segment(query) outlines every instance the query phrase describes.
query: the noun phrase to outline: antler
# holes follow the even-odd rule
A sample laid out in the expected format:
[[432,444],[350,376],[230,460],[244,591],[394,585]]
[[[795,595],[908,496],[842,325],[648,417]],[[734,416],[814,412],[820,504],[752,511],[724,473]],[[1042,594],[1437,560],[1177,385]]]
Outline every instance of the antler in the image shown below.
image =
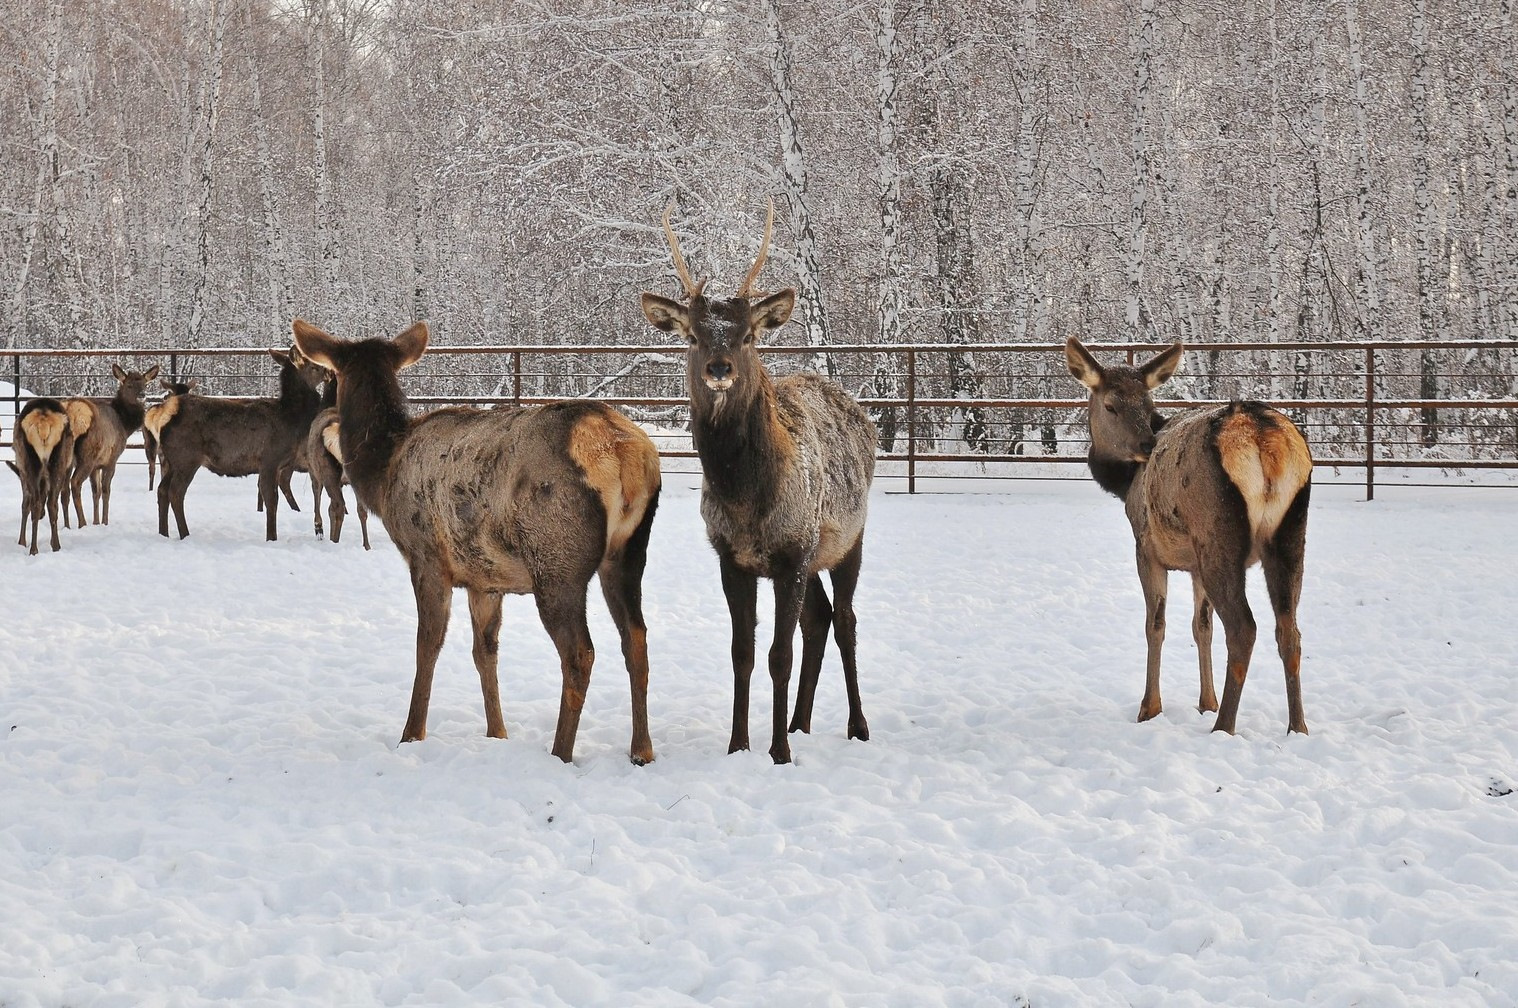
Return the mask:
[[759,296],[760,292],[752,290],[752,285],[759,275],[766,260],[773,228],[774,214],[774,202],[772,197],[769,201],[768,215],[764,236],[756,260],[738,289],[736,296],[746,298]]
[[675,267],[686,293],[688,299],[693,300],[700,295],[707,281],[704,279],[698,282],[691,278],[686,262],[681,252],[678,240],[670,224],[670,217],[675,205],[672,199],[666,209],[663,219],[663,229],[672,253]]

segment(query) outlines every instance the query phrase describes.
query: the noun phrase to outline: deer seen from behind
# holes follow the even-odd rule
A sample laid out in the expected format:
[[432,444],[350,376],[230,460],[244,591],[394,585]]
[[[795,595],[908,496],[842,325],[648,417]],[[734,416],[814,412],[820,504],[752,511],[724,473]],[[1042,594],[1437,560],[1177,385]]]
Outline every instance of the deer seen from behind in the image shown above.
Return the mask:
[[159,454],[158,437],[164,425],[177,413],[179,396],[195,394],[198,389],[198,383],[194,378],[183,382],[160,379],[160,386],[168,393],[163,400],[146,408],[142,424],[144,452],[147,460],[149,491],[154,488]]
[[72,462],[74,439],[66,407],[57,399],[42,397],[27,401],[18,416],[12,438],[15,460],[11,466],[20,479],[22,491],[20,546],[28,545],[27,532],[30,523],[30,555],[38,554],[37,536],[40,520],[45,509],[49,519],[51,550],[59,551],[58,514],[61,489],[66,485]]
[[112,374],[119,384],[112,398],[72,398],[64,401],[74,438],[72,469],[68,489],[71,494],[79,528],[85,525],[81,495],[82,485],[87,478],[91,485],[93,523],[109,525],[109,504],[115,469],[129,436],[141,426],[145,412],[143,394],[147,384],[157,377],[160,369],[155,365],[144,372],[124,370],[119,364],[112,364]]
[[[305,458],[311,481],[313,497],[313,520],[315,535],[321,539],[324,534],[321,509],[323,491],[328,495],[330,538],[333,543],[339,542],[346,511],[342,487],[348,483],[344,471],[340,441],[340,416],[335,406],[321,410],[311,425],[306,442]],[[355,492],[355,502],[364,549],[371,549],[367,526],[368,510]]]
[[[1168,571],[1181,570],[1192,575],[1194,606],[1192,626],[1200,661],[1199,711],[1218,711],[1214,730],[1234,733],[1238,705],[1256,637],[1256,623],[1245,593],[1247,568],[1260,562],[1275,618],[1277,648],[1284,667],[1289,731],[1307,733],[1300,688],[1301,645],[1297,614],[1302,582],[1312,459],[1302,432],[1282,413],[1256,401],[1235,401],[1219,407],[1202,407],[1164,419],[1155,408],[1150,392],[1170,378],[1180,364],[1183,347],[1179,342],[1139,367],[1100,364],[1080,341],[1071,336],[1065,349],[1068,371],[1088,389],[1089,466],[1099,486],[1123,500],[1136,542],[1137,565],[1146,607],[1146,685],[1137,720],[1145,721],[1161,713],[1160,660],[1165,630]],[[1221,707],[1215,696],[1211,658],[1213,609],[1223,623],[1226,645],[1226,676]]]
[[303,357],[297,350],[270,349],[270,355],[280,366],[279,397],[239,400],[200,395],[179,397],[176,414],[163,425],[158,436],[164,471],[157,491],[159,535],[169,537],[168,516],[172,508],[180,539],[190,535],[184,514],[184,496],[196,473],[203,467],[220,476],[258,475],[258,491],[265,510],[267,542],[277,540],[277,512],[280,471],[292,464],[298,445],[302,445],[320,403],[316,387],[327,377],[327,371]]
[[598,400],[571,400],[524,408],[441,408],[411,419],[396,373],[418,361],[427,348],[429,329],[420,321],[394,339],[340,340],[299,319],[292,325],[299,350],[337,374],[341,452],[357,498],[380,517],[409,569],[417,608],[416,671],[402,742],[424,739],[433,676],[449,618],[453,588],[466,589],[473,630],[473,657],[483,693],[488,737],[506,738],[498,691],[497,664],[503,594],[531,594],[561,661],[562,689],[552,754],[570,762],[595,655],[585,613],[588,582],[596,576],[619,634],[632,692],[632,762],[643,765],[654,758],[647,717],[648,657],[641,588],[650,531],[661,488],[658,454],[648,436],[622,414]]
[[[838,642],[848,700],[848,738],[870,738],[858,688],[854,597],[862,561],[863,535],[875,457],[876,429],[864,410],[835,383],[809,372],[772,379],[759,357],[760,339],[789,320],[796,300],[793,288],[765,296],[753,288],[766,257],[773,226],[773,202],[756,262],[730,299],[705,295],[705,281],[693,281],[665,211],[664,231],[684,293],[683,301],[645,291],[640,306],[651,325],[686,340],[692,435],[703,473],[701,508],[709,540],[716,551],[731,620],[734,703],[729,752],[749,749],[749,690],[754,661],[758,578],[773,581],[776,626],[767,661],[773,690],[771,757],[777,764],[791,761],[786,719],[795,630],[801,626],[802,652],[795,711],[788,730],[809,732],[816,687],[830,628]],[[819,574],[828,570],[835,595],[830,602]]]

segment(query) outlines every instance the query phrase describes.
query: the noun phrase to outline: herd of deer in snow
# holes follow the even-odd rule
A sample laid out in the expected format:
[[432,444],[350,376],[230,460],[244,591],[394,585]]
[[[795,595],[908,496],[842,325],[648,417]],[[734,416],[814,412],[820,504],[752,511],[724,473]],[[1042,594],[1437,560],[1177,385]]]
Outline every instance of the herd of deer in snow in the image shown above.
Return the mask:
[[[402,741],[425,739],[431,683],[456,587],[466,589],[489,737],[505,737],[496,670],[503,594],[531,594],[560,659],[563,683],[553,754],[570,762],[594,654],[586,617],[587,588],[595,575],[619,635],[632,690],[631,760],[641,765],[654,759],[647,714],[648,654],[641,594],[650,531],[660,496],[659,457],[648,435],[613,407],[581,398],[525,408],[446,407],[412,417],[397,374],[425,354],[430,332],[419,322],[394,339],[341,340],[297,318],[290,350],[270,350],[281,371],[278,397],[240,401],[199,394],[193,384],[162,383],[167,398],[146,408],[143,393],[159,372],[111,369],[119,387],[111,399],[32,398],[19,413],[13,438],[22,495],[21,545],[36,555],[39,519],[48,514],[52,550],[59,550],[58,511],[84,525],[81,488],[90,481],[95,524],[108,524],[112,479],[129,434],[143,428],[151,490],[157,464],[159,533],[167,538],[171,509],[181,540],[188,535],[183,498],[199,468],[227,477],[256,474],[268,541],[276,540],[276,508],[296,469],[312,475],[316,535],[322,536],[321,494],[329,495],[330,538],[339,541],[345,510],[341,486],[351,481],[367,550],[367,511],[376,512],[409,567],[418,614],[415,680]],[[830,629],[845,669],[849,738],[870,738],[857,684],[855,599],[877,434],[866,410],[832,381],[808,372],[774,379],[759,360],[760,339],[792,316],[795,291],[757,292],[773,226],[773,204],[757,259],[732,297],[713,297],[691,276],[666,211],[663,226],[683,296],[643,293],[641,307],[651,326],[686,340],[691,432],[703,474],[701,509],[731,617],[734,702],[729,752],[749,749],[749,687],[755,659],[757,581],[771,580],[775,602],[774,637],[767,657],[774,699],[770,755],[777,764],[790,761],[789,732],[810,732],[813,701]],[[1169,570],[1192,574],[1193,629],[1200,657],[1199,710],[1218,711],[1214,729],[1231,733],[1257,630],[1245,593],[1246,568],[1262,563],[1286,680],[1289,731],[1305,733],[1296,611],[1301,589],[1312,462],[1304,437],[1285,415],[1258,402],[1238,402],[1161,417],[1150,394],[1180,366],[1179,342],[1140,366],[1103,365],[1073,336],[1065,347],[1067,368],[1089,391],[1090,470],[1101,487],[1123,500],[1132,527],[1146,612],[1147,666],[1139,721],[1161,713],[1159,674]],[[1223,622],[1227,654],[1222,704],[1214,692],[1211,653],[1213,611]],[[803,642],[794,712],[787,711],[797,625]]]

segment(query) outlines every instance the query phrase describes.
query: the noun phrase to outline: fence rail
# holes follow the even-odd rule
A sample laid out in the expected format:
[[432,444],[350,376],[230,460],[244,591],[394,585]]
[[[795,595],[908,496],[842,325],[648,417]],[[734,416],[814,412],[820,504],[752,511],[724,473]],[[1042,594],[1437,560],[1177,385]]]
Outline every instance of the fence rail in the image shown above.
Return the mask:
[[[1378,470],[1433,469],[1501,475],[1518,468],[1518,341],[1348,341],[1328,343],[1196,343],[1188,345],[1183,374],[1166,387],[1176,396],[1158,403],[1162,410],[1247,398],[1266,400],[1290,413],[1308,435],[1319,468],[1363,474],[1366,497],[1373,498]],[[822,366],[872,411],[882,432],[877,468],[880,478],[903,481],[909,493],[944,480],[1084,477],[1085,436],[1083,395],[1064,369],[1062,343],[1001,343],[954,347],[938,344],[770,346],[765,357],[775,372]],[[434,346],[404,381],[416,404],[526,405],[579,396],[601,397],[652,428],[671,473],[697,472],[688,434],[683,347],[669,345]],[[8,349],[11,391],[1,405],[7,447],[12,419],[27,395],[109,395],[114,387],[105,360],[141,367],[157,361],[165,377],[195,376],[214,394],[243,397],[274,394],[276,369],[266,350],[243,348]],[[1145,357],[1156,349],[1152,344],[1111,342],[1089,345],[1103,359]]]

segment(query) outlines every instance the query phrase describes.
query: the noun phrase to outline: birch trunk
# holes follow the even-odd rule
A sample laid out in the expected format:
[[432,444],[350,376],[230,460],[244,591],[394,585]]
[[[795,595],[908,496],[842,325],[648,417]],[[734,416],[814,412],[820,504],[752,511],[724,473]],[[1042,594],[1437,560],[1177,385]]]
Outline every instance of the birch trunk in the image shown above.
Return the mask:
[[197,213],[196,272],[190,298],[186,337],[188,347],[201,347],[201,331],[205,315],[205,301],[211,277],[211,207],[214,185],[214,152],[220,108],[223,62],[223,45],[227,15],[226,3],[213,0],[208,16],[212,40],[210,62],[206,71],[210,78],[202,86],[201,148],[199,190],[200,196]]
[[[878,118],[877,129],[877,152],[880,228],[880,281],[877,304],[880,343],[889,345],[901,343],[901,271],[899,241],[901,179],[897,150],[897,100],[900,47],[894,0],[880,0],[875,36],[877,51],[876,97]],[[870,385],[876,398],[901,398],[900,384],[888,353],[878,353]],[[885,407],[875,412],[881,450],[889,452],[894,450],[899,419],[896,407]]]
[[[1418,336],[1425,340],[1438,339],[1441,334],[1439,303],[1440,272],[1438,268],[1430,160],[1429,94],[1430,90],[1429,41],[1426,0],[1415,0],[1412,16],[1413,68],[1411,90],[1413,149],[1413,180],[1415,197],[1414,236],[1417,261]],[[1419,371],[1419,399],[1437,398],[1438,384],[1434,360],[1428,351],[1420,352]],[[1426,448],[1437,444],[1439,439],[1437,410],[1425,407],[1421,410],[1422,424],[1421,441]]]
[[[798,299],[802,309],[802,322],[808,346],[825,347],[830,341],[830,328],[822,293],[822,273],[815,234],[808,206],[808,180],[805,154],[796,113],[795,95],[792,85],[791,55],[781,25],[778,0],[764,0],[768,47],[767,58],[771,86],[778,122],[781,152],[782,190],[797,240]],[[820,350],[806,359],[806,367],[833,376],[834,368],[831,356]]]
[[268,332],[280,332],[288,322],[285,298],[289,282],[289,266],[283,222],[276,199],[276,174],[263,104],[258,56],[250,52],[247,62],[262,222],[263,227],[262,244],[268,291]]
[[1129,219],[1125,265],[1126,291],[1125,321],[1131,338],[1139,339],[1152,327],[1142,294],[1146,257],[1148,192],[1151,177],[1149,132],[1151,127],[1153,74],[1157,34],[1155,0],[1139,0],[1139,27],[1135,41],[1135,68],[1133,120],[1130,138],[1131,165]]

